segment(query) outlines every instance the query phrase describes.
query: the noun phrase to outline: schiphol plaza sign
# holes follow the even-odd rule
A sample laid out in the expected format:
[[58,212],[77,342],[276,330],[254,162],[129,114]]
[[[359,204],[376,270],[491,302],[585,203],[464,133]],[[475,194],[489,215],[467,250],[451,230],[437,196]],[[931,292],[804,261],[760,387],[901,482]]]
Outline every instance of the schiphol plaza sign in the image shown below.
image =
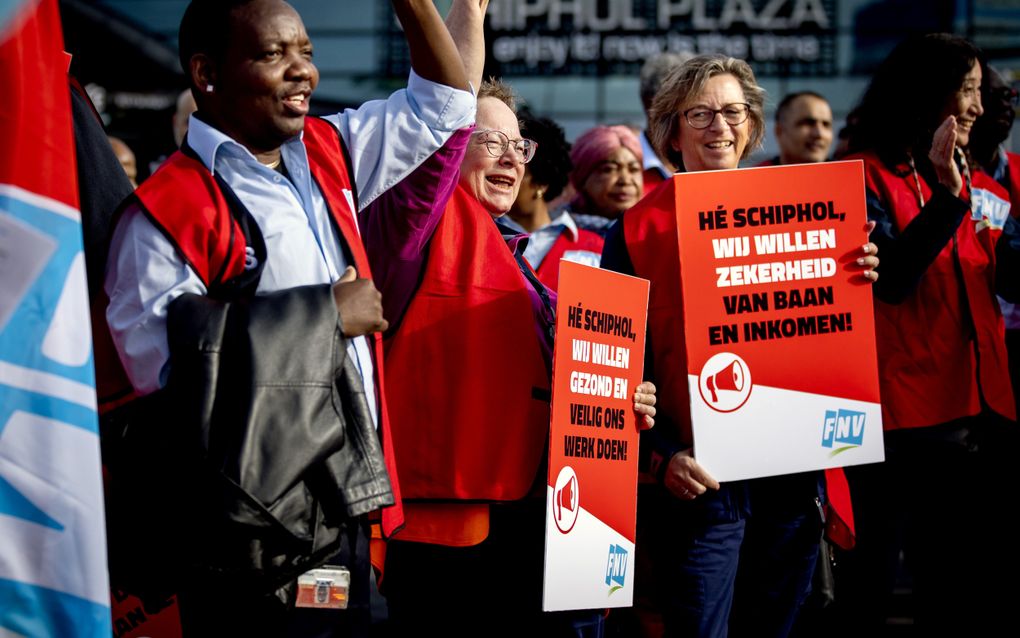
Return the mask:
[[487,16],[492,59],[499,64],[501,72],[506,76],[635,74],[647,58],[660,52],[721,53],[750,61],[759,75],[827,75],[835,73],[836,0],[491,0]]

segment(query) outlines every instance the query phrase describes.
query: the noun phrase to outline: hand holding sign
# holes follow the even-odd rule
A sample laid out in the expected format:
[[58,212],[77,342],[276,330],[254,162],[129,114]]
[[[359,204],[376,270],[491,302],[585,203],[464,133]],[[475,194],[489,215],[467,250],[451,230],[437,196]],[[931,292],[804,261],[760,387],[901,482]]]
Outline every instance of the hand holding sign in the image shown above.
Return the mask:
[[642,417],[637,422],[639,430],[644,430],[651,429],[655,425],[654,417],[656,413],[655,405],[656,401],[655,393],[656,389],[653,383],[649,381],[643,381],[636,389],[634,395],[634,409],[636,413]]
[[[855,263],[862,268],[862,276],[871,283],[876,282],[879,275],[876,270],[879,265],[878,248],[876,244],[869,242],[860,249],[863,256],[857,258]],[[866,231],[869,236],[876,226],[876,221],[868,221],[866,225]]]
[[704,493],[709,489],[718,490],[721,485],[693,458],[692,449],[688,448],[677,453],[671,458],[663,479],[665,487],[678,498],[685,500],[691,500]]

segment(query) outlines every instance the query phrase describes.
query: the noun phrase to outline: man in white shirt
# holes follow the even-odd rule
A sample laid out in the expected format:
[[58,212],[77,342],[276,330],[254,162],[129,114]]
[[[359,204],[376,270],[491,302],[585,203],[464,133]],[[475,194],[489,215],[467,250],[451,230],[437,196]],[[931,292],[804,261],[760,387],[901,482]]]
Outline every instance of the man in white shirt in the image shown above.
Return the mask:
[[[282,0],[193,0],[181,22],[181,57],[199,108],[191,117],[183,155],[177,155],[141,189],[121,217],[113,235],[105,285],[110,302],[105,315],[119,358],[136,395],[145,395],[163,388],[171,372],[167,322],[170,304],[186,293],[217,298],[220,287],[255,272],[257,298],[318,286],[336,306],[336,325],[347,343],[339,360],[352,361],[363,386],[372,423],[379,427],[384,449],[388,442],[380,379],[379,332],[385,329],[378,292],[369,278],[356,220],[357,210],[408,174],[459,129],[474,122],[474,101],[457,50],[431,0],[392,0],[410,45],[413,71],[406,91],[324,119],[306,123],[311,94],[318,81],[310,40],[296,11]],[[195,582],[180,596],[184,631],[260,635],[346,635],[367,633],[367,540],[363,523],[348,525],[337,559],[352,571],[348,611],[305,610],[293,614],[293,588],[264,597],[241,597]],[[179,176],[182,200],[212,202],[194,211],[178,210],[167,175]],[[337,160],[332,173],[323,157]],[[390,532],[400,525],[391,515]],[[394,476],[393,494],[400,503]],[[287,450],[272,450],[283,458]]]

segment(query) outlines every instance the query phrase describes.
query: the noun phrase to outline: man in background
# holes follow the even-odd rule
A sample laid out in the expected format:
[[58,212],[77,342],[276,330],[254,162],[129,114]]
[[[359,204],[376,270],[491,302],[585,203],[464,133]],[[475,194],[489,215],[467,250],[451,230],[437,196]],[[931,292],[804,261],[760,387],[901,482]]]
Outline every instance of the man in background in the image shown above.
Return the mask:
[[137,168],[136,157],[132,150],[122,139],[112,136],[108,136],[110,144],[120,164],[133,187],[137,187]]
[[763,162],[757,166],[786,165],[804,163],[816,163],[826,161],[833,141],[833,120],[831,108],[826,99],[816,92],[804,91],[790,94],[784,97],[777,107],[774,132],[779,149],[779,155]]

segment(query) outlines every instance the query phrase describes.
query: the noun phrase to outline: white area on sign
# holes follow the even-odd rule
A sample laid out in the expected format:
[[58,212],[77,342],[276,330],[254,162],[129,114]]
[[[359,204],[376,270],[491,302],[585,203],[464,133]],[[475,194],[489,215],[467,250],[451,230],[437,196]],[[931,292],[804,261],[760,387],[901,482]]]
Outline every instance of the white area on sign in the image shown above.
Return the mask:
[[[739,480],[884,461],[883,431],[880,404],[767,386],[758,384],[744,405],[737,411],[729,413],[716,412],[708,406],[699,394],[691,393],[691,407],[695,457],[702,466],[719,481]],[[834,448],[824,445],[827,412],[840,410],[861,412],[865,414],[862,445],[833,456]],[[693,386],[699,382],[698,377],[689,374],[689,383]]]

